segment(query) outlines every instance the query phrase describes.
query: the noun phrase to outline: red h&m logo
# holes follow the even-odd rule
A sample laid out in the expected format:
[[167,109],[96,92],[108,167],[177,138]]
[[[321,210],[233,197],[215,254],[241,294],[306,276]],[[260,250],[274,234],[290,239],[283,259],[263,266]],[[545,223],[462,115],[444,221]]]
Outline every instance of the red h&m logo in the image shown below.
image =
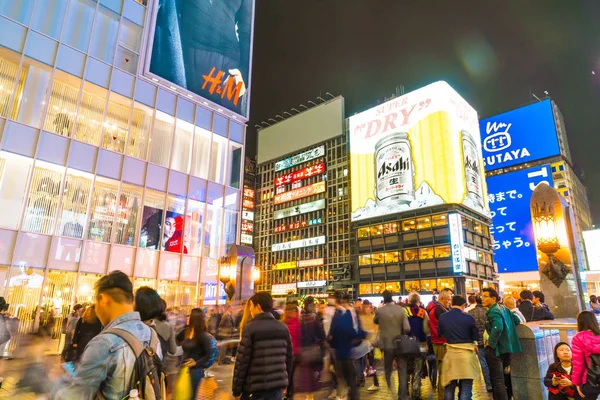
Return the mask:
[[203,75],[204,81],[202,88],[204,91],[210,83],[208,90],[211,95],[216,93],[218,95],[223,99],[226,97],[228,101],[232,101],[235,106],[237,106],[239,99],[243,94],[244,84],[241,79],[236,83],[236,78],[232,75],[229,76],[227,80],[223,82],[224,71],[219,71],[215,76],[216,67],[213,67],[209,75]]

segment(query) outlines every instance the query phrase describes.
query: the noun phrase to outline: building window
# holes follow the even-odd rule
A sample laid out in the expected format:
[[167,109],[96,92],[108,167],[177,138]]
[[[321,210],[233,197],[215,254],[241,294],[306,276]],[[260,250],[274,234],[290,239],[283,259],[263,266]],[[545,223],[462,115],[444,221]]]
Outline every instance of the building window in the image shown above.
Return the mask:
[[230,142],[229,161],[229,171],[228,186],[239,189],[240,185],[241,170],[242,158],[242,146],[234,142]]
[[363,266],[366,265],[371,265],[371,255],[369,254],[367,255],[359,255],[359,265]]
[[193,148],[193,157],[191,170],[191,174],[204,179],[208,179],[210,160],[210,154],[211,138],[212,134],[208,131],[197,126],[195,128],[195,134]]
[[193,135],[194,125],[183,120],[177,118],[174,145],[171,162],[171,168],[184,173],[189,173],[191,156]]
[[414,249],[407,249],[409,250],[404,250],[404,261],[414,261],[419,259],[419,257],[418,250]]
[[144,160],[146,160],[147,154],[147,147],[149,142],[152,124],[153,110],[148,107],[136,102],[135,101],[132,116],[130,132],[128,143],[127,152],[128,155],[134,157]]
[[446,214],[436,214],[438,215],[434,215],[430,218],[432,219],[432,224],[434,227],[441,226],[446,226],[448,223]]
[[171,152],[174,130],[174,124],[175,118],[157,110],[156,113],[153,132],[152,132],[150,155],[150,162],[166,167],[169,167],[169,160]]
[[97,177],[94,189],[90,211],[90,222],[87,239],[104,242],[110,242],[112,233],[113,223],[117,208],[117,203],[118,182],[104,178]]
[[[80,88],[80,80],[72,76],[68,76],[60,71],[56,71],[54,81],[53,79],[52,87],[48,102],[47,111],[43,128],[48,131],[56,133],[65,136],[70,136],[75,120],[77,113],[77,105]],[[71,84],[65,82],[70,79]]]
[[201,252],[200,243],[201,245],[202,231],[202,225],[204,221],[205,207],[204,199],[200,201],[190,199],[189,198],[185,224],[184,245],[188,247],[189,254],[199,256]]
[[83,231],[86,220],[87,207],[90,196],[93,176],[76,170],[69,170],[67,174],[62,200],[59,211],[59,222],[57,226],[56,234],[62,236],[80,239],[83,237]]
[[144,200],[144,204],[142,216],[139,247],[155,250],[162,249],[162,237],[161,232],[164,208],[165,197],[164,193],[152,190],[146,189]]
[[422,260],[433,259],[434,257],[434,255],[433,248],[429,247],[424,247],[426,248],[420,248],[419,251],[419,259]]
[[416,221],[414,220],[405,220],[407,221],[402,221],[402,229],[403,231],[407,231],[416,229]]
[[77,122],[75,130],[75,139],[87,143],[98,146],[102,129],[104,122],[104,112],[107,94],[106,90],[94,85],[85,82],[80,106],[77,117]]
[[118,207],[116,231],[115,243],[125,245],[133,246],[136,242],[136,230],[142,194],[142,188],[131,185],[123,184],[121,190]]
[[39,127],[41,115],[45,105],[45,98],[49,88],[52,71],[49,67],[32,59],[26,58],[23,62],[22,70],[24,74],[25,80],[22,91],[20,89],[17,96],[15,96],[13,108],[16,109],[18,121],[30,126]]
[[59,199],[64,168],[51,164],[38,161],[34,169],[31,184],[28,202],[26,208],[23,224],[23,229],[30,232],[49,234],[53,233],[53,226]]
[[417,218],[416,222],[417,224],[417,229],[421,229],[430,228],[431,226],[431,220],[429,217],[426,217],[422,218]]
[[120,153],[124,153],[125,145],[127,139],[131,109],[131,100],[111,92],[108,104],[105,122],[103,123],[104,129],[101,146],[109,150]]
[[359,228],[357,234],[358,238],[368,238],[369,236],[369,228],[367,227],[365,228]]
[[84,52],[88,50],[92,27],[94,22],[94,18],[97,2],[90,0],[71,0],[69,3],[69,8],[67,16],[65,20],[65,25],[62,36],[63,42]]
[[31,172],[33,160],[6,152],[0,153],[0,209],[3,211],[0,214],[0,226],[11,229],[18,229],[22,211],[22,206]]
[[218,135],[214,135],[213,140],[211,152],[211,158],[209,174],[209,180],[221,184],[225,184],[225,171],[227,159],[227,139],[224,138]]
[[[16,92],[19,93],[22,91],[26,73],[24,68],[19,74],[19,64],[20,55],[4,50],[3,53],[8,53],[5,55],[13,57],[15,62],[9,61],[8,59],[0,58],[0,117],[7,117],[8,115],[10,101],[13,93],[13,89],[15,81],[19,75],[18,85]],[[16,119],[16,116],[14,112],[15,108],[13,106],[13,112],[11,112],[11,118]]]
[[98,9],[94,23],[94,31],[92,37],[92,42],[89,51],[90,55],[106,62],[112,64],[114,57],[118,37],[119,25],[119,16],[101,5]]
[[448,245],[446,246],[436,246],[434,249],[436,258],[446,258],[450,257],[450,246]]
[[397,251],[391,251],[393,252],[389,252],[385,253],[385,262],[388,263],[398,263],[400,260],[399,252]]

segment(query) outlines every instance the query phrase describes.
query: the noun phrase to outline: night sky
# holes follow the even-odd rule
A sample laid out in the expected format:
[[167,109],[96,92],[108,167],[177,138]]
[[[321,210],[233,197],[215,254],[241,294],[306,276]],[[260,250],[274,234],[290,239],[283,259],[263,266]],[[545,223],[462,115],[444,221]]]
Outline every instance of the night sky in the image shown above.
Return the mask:
[[533,100],[531,92],[543,99],[546,90],[563,113],[575,168],[580,174],[585,171],[584,181],[587,185],[592,212],[597,225],[600,220],[600,1],[537,0],[492,1],[340,0],[257,0],[255,23],[253,73],[248,154],[255,154],[255,125],[310,100],[317,102],[317,96],[326,97],[325,92],[344,96],[347,116],[374,106],[393,94],[399,84],[408,92],[438,80],[445,80],[473,106],[483,118],[527,104]]

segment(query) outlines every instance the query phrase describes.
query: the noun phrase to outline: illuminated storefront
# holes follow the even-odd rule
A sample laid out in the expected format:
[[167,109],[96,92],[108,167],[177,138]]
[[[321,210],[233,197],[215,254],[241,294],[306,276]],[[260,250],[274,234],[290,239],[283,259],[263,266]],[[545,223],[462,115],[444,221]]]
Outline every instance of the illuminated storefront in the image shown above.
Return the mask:
[[[178,85],[169,85],[148,73],[150,39],[156,16],[157,2],[116,1],[56,0],[50,8],[41,0],[6,1],[0,7],[0,181],[0,292],[12,306],[9,311],[21,319],[20,333],[54,320],[54,337],[60,336],[61,322],[74,303],[92,303],[95,280],[110,271],[120,270],[132,277],[135,287],[152,286],[165,298],[169,307],[190,308],[202,303],[205,288],[216,287],[217,275],[210,272],[230,245],[239,243],[245,132],[245,110],[210,101]],[[19,344],[16,336],[10,347]]]

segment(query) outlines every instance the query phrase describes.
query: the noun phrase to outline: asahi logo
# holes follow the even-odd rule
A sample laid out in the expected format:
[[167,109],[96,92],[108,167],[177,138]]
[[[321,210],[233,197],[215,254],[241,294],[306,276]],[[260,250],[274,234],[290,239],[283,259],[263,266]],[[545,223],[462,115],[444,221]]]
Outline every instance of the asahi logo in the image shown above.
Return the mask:
[[483,142],[483,146],[484,150],[490,153],[499,153],[490,156],[486,156],[484,161],[486,166],[490,166],[524,158],[531,155],[527,148],[514,149],[510,150],[509,149],[512,144],[512,139],[509,131],[513,123],[493,122],[487,122],[486,127],[486,137]]
[[377,178],[380,179],[384,178],[390,174],[402,171],[410,171],[410,158],[406,157],[399,157],[396,161],[384,162],[381,166],[378,172]]

